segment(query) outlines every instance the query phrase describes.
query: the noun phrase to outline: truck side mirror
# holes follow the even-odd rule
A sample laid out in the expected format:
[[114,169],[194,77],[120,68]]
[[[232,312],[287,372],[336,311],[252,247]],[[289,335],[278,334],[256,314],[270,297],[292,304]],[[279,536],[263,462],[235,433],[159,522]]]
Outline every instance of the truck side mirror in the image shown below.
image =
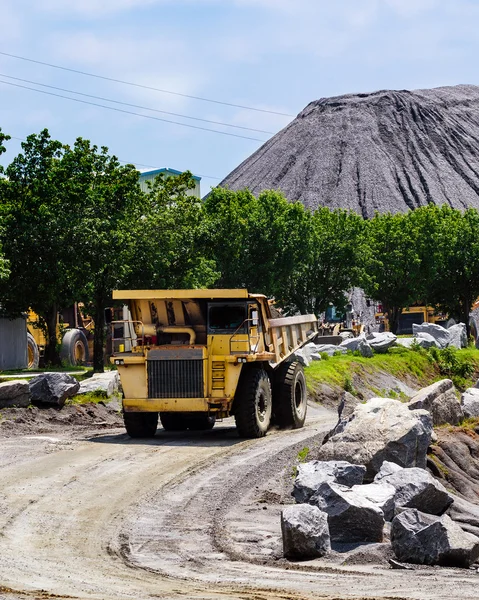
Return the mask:
[[251,313],[251,319],[253,327],[258,325],[258,311],[256,310],[252,310]]

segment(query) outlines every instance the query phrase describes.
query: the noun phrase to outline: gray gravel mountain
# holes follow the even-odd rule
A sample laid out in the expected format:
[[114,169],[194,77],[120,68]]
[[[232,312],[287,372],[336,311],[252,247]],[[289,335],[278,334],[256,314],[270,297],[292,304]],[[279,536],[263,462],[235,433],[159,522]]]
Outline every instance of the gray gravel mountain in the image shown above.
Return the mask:
[[248,188],[255,194],[266,189],[280,189],[290,201],[298,200],[311,209],[320,206],[351,209],[365,217],[372,217],[375,212],[401,212],[431,203],[449,205],[455,208],[479,207],[479,86],[460,85],[427,90],[405,91],[382,91],[366,94],[354,94],[322,99],[312,102],[287,126],[274,136],[226,177],[220,184],[234,190]]

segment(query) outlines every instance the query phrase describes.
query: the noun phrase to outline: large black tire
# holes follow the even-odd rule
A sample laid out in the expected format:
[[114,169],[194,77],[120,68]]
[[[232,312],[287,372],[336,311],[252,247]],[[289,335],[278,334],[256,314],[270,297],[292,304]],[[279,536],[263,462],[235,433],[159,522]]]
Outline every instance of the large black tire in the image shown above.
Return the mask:
[[80,329],[72,329],[67,331],[63,337],[60,352],[60,358],[64,361],[73,366],[79,366],[89,362],[89,352],[88,343],[85,335]]
[[38,346],[33,336],[27,331],[27,369],[37,369],[39,366],[40,355]]
[[299,362],[295,361],[294,362],[286,363],[279,366],[273,377],[273,407],[276,425],[280,428],[286,428],[297,429],[303,427],[305,421],[307,409],[307,395],[306,382],[303,367]]
[[189,417],[188,422],[188,428],[192,431],[210,430],[215,426],[216,417],[205,413]]
[[132,438],[153,438],[156,432],[158,423],[158,413],[154,412],[147,412],[143,413],[135,412],[124,412],[123,415],[125,427],[128,435]]
[[168,412],[160,412],[160,418],[162,426],[165,431],[184,431],[188,429],[188,420],[186,416],[182,413]]
[[234,410],[236,425],[240,437],[249,438],[259,438],[265,436],[271,423],[272,409],[272,397],[270,380],[267,373],[262,369],[257,369],[253,368],[244,370],[241,376],[235,396],[234,406]]

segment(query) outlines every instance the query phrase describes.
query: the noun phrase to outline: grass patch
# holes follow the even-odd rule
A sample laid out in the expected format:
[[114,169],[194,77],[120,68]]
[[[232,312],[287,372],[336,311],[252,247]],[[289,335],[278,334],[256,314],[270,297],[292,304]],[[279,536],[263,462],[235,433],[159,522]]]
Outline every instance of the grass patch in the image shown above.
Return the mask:
[[[394,347],[384,354],[375,354],[371,359],[350,354],[329,357],[328,360],[314,361],[305,371],[308,390],[313,395],[319,384],[325,384],[349,391],[353,389],[354,376],[384,372],[402,380],[412,377],[417,380],[418,385],[426,386],[440,379],[451,378],[459,390],[463,390],[474,385],[479,369],[479,351],[474,348],[468,348],[460,350],[449,349],[430,352],[423,349],[413,350],[401,347]],[[385,390],[373,389],[373,393],[382,394]],[[396,397],[403,399],[404,394],[396,393]],[[390,389],[387,396],[391,397]]]
[[70,405],[76,405],[92,403],[98,403],[103,402],[108,399],[106,391],[99,389],[88,393],[75,396],[67,400],[65,404]]

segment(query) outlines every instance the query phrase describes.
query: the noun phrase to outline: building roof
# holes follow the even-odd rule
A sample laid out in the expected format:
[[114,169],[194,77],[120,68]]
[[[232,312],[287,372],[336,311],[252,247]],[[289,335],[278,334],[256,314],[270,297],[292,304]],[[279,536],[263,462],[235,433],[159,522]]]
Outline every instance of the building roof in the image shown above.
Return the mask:
[[[160,168],[156,169],[145,171],[140,172],[140,177],[147,176],[155,176],[161,173],[164,173],[174,175],[180,175],[184,172],[174,169],[170,168]],[[201,177],[195,175],[191,175],[194,180],[199,182],[201,179]]]

